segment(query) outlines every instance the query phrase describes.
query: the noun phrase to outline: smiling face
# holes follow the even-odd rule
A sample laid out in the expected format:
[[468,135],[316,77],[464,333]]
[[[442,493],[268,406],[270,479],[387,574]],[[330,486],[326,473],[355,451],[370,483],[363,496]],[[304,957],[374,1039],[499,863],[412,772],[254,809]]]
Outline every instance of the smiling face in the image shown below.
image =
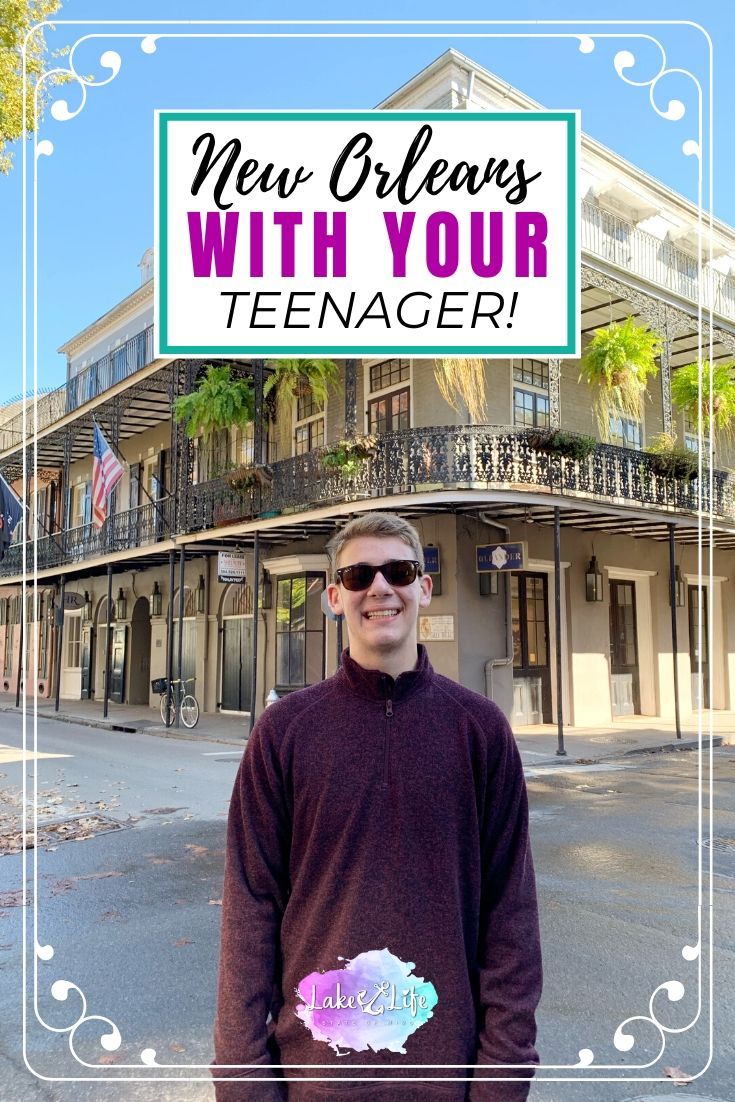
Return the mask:
[[[348,630],[351,657],[366,669],[378,669],[394,677],[415,667],[417,659],[416,627],[420,608],[429,606],[433,581],[426,574],[419,576],[409,586],[391,586],[378,571],[367,589],[357,592],[349,591],[340,583],[331,583],[327,589],[330,606],[333,612],[344,615]],[[342,567],[359,563],[379,565],[395,559],[415,559],[414,551],[401,539],[393,536],[362,536],[348,541],[340,551],[337,567]]]

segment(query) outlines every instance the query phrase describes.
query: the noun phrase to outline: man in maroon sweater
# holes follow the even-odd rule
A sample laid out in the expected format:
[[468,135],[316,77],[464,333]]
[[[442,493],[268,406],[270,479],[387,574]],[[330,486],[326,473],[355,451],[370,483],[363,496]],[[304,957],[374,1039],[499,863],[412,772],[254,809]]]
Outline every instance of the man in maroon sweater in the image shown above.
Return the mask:
[[507,720],[494,703],[433,671],[424,647],[415,642],[419,609],[430,604],[431,586],[416,529],[398,517],[377,513],[359,516],[335,534],[328,548],[336,574],[328,589],[329,606],[346,621],[350,645],[336,674],[270,706],[255,726],[235,782],[228,823],[213,1074],[218,1102],[373,1102],[524,1102],[537,1060],[535,1015],[542,977],[534,874],[528,835],[527,797],[519,754]]

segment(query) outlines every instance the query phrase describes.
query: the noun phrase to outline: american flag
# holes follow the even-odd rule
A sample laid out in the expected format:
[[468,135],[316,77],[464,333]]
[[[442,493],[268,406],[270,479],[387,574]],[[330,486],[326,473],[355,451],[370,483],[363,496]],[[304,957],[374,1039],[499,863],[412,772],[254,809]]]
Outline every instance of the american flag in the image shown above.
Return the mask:
[[94,449],[92,489],[92,520],[95,527],[101,528],[107,516],[108,501],[110,495],[123,475],[123,468],[111,449],[98,425],[94,423]]

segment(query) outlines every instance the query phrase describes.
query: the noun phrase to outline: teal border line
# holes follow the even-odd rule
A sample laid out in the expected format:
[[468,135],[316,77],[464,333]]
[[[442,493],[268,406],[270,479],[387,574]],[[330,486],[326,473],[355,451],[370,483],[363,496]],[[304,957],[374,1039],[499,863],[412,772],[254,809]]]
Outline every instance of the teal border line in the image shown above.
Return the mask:
[[[577,145],[576,112],[566,111],[500,112],[411,111],[228,111],[162,111],[158,113],[159,170],[158,209],[159,240],[158,259],[159,276],[156,289],[158,309],[158,355],[225,357],[229,355],[292,355],[297,352],[335,355],[408,354],[416,357],[431,358],[438,354],[492,354],[500,358],[509,355],[574,356],[576,352],[574,335],[577,313],[579,282],[579,265],[576,261],[577,241]],[[169,344],[167,307],[168,295],[168,237],[167,228],[168,124],[177,121],[274,121],[328,121],[343,120],[366,121],[406,121],[410,120],[445,121],[450,118],[457,121],[561,121],[566,123],[567,149],[567,344],[558,346],[468,346],[412,347],[394,344],[383,346],[311,346],[299,345],[280,347],[269,345],[190,346]]]

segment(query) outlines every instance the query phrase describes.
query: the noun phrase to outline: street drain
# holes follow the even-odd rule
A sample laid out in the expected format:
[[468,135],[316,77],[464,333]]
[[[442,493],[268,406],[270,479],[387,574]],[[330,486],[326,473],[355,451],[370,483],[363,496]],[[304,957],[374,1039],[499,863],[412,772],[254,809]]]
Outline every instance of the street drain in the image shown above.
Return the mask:
[[[39,825],[34,838],[33,831],[26,831],[25,849],[54,847],[61,842],[72,840],[81,841],[100,835],[123,829],[127,825],[97,812],[48,822]],[[10,831],[0,837],[0,856],[23,852],[23,831],[19,828]]]
[[608,735],[604,736],[597,736],[590,738],[589,742],[604,744],[631,745],[637,745],[638,741],[637,739],[622,735]]

